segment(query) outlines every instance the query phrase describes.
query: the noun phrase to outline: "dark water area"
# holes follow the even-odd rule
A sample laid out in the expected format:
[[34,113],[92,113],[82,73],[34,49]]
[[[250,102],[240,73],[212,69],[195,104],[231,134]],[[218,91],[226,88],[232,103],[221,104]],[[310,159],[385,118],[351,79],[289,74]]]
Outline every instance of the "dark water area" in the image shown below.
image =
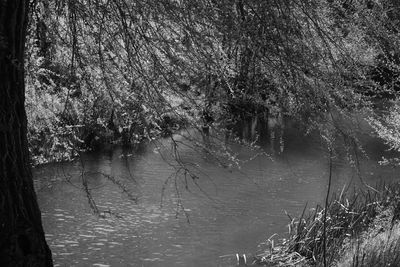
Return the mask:
[[[317,135],[305,135],[294,125],[286,124],[285,128],[259,137],[261,148],[269,155],[260,155],[242,164],[241,168],[221,168],[207,153],[198,153],[185,146],[181,146],[178,151],[182,161],[195,163],[198,177],[195,184],[190,177],[186,181],[182,175],[175,176],[174,164],[170,157],[171,139],[166,138],[143,146],[139,150],[132,151],[119,147],[98,152],[85,153],[80,162],[47,165],[35,169],[34,174],[39,202],[43,215],[43,221],[47,239],[52,250],[55,266],[235,266],[235,253],[256,253],[263,248],[259,245],[275,234],[274,240],[286,237],[289,220],[285,212],[298,217],[306,204],[311,208],[324,201],[328,180],[328,154]],[[397,169],[376,163],[385,153],[385,147],[380,141],[365,134],[361,139],[370,158],[362,157],[360,166],[363,180],[372,185],[384,181],[389,182],[397,179]],[[358,187],[363,190],[359,176],[344,155],[334,158],[333,183],[334,191],[340,191],[345,185]],[[240,145],[231,145],[231,149],[243,160],[253,157],[256,151]],[[101,216],[93,214],[89,199],[94,200]],[[242,135],[248,135],[255,126],[250,124]],[[81,185],[87,184],[91,199]],[[270,122],[270,130],[276,122]],[[175,136],[178,141],[183,137]]]

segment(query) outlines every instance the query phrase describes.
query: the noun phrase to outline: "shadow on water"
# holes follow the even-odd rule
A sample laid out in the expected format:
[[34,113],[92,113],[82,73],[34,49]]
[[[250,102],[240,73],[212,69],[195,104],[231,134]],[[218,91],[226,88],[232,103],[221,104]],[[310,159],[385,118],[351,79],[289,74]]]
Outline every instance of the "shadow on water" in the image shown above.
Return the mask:
[[[167,138],[133,149],[117,147],[99,152],[84,153],[81,162],[46,165],[35,170],[35,181],[47,239],[52,249],[56,266],[232,266],[236,261],[235,253],[257,252],[257,246],[276,232],[279,238],[286,236],[288,219],[284,211],[297,217],[305,204],[312,206],[323,201],[328,179],[328,160],[326,151],[317,134],[304,135],[295,122],[288,122],[282,117],[249,120],[235,125],[233,130],[239,137],[256,142],[265,153],[243,163],[240,169],[219,167],[207,153],[196,152],[188,146],[182,145],[178,150],[181,161],[194,163],[195,178],[182,174],[174,177],[176,166],[171,155],[171,139]],[[377,140],[368,136],[361,136],[369,158],[363,158],[360,165],[364,181],[373,184],[384,179],[388,181],[397,178],[393,168],[379,166],[376,162],[385,152],[385,147]],[[343,155],[336,158],[334,164],[334,189],[339,190],[346,184],[358,185],[358,172],[348,164],[347,158]],[[251,159],[257,151],[248,146],[231,143],[229,148],[241,159]],[[88,190],[93,198],[101,216],[94,215],[82,186],[82,172],[85,177]],[[183,142],[183,134],[174,137],[174,141]],[[194,131],[188,130],[188,134],[196,137]]]

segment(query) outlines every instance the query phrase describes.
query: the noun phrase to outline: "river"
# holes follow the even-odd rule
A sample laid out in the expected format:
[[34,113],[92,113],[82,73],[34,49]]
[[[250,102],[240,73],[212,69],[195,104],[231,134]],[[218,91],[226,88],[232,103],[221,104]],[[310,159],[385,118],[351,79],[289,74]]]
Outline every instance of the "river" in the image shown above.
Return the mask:
[[[118,147],[83,154],[81,161],[69,163],[51,164],[34,169],[35,184],[42,213],[46,238],[52,250],[55,266],[232,266],[235,262],[235,253],[256,253],[262,249],[259,245],[275,234],[274,240],[285,237],[289,220],[285,212],[298,217],[306,204],[311,208],[323,201],[326,193],[328,174],[328,160],[326,151],[317,135],[304,136],[296,127],[285,127],[282,138],[284,147],[272,149],[269,141],[261,142],[262,148],[270,155],[261,155],[242,164],[241,168],[221,168],[207,153],[196,153],[184,145],[178,150],[182,161],[196,163],[198,180],[174,175],[173,163],[168,156],[171,140],[167,138],[145,145],[133,151]],[[370,159],[362,158],[361,167],[364,181],[373,185],[383,180],[390,181],[396,178],[395,168],[378,166],[377,162],[386,148],[377,139],[366,137],[362,139]],[[335,191],[347,184],[360,185],[357,172],[343,156],[334,159],[333,180]],[[241,160],[254,156],[255,151],[240,145],[232,145],[231,149]],[[90,193],[90,198],[82,186],[85,182]],[[97,216],[93,211],[93,202],[99,211]]]

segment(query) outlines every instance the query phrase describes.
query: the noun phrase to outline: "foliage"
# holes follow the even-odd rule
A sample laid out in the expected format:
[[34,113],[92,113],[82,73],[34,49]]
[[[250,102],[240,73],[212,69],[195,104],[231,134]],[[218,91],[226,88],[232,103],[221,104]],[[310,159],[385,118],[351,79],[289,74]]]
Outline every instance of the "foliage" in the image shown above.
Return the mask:
[[[400,152],[400,130],[399,126],[400,120],[400,107],[398,103],[394,102],[388,110],[383,112],[383,116],[368,117],[368,121],[373,128],[379,137],[385,142],[388,147],[388,149],[396,152]],[[400,159],[397,157],[388,158],[382,157],[380,163],[385,165],[392,164],[398,166],[400,163]]]
[[[28,123],[28,138],[30,151],[33,163],[38,164],[45,163],[49,161],[65,161],[70,160],[77,155],[77,148],[80,141],[76,134],[76,129],[72,126],[62,122],[62,117],[65,111],[65,102],[68,89],[64,87],[58,88],[54,81],[51,77],[57,75],[46,68],[41,67],[44,59],[38,55],[36,47],[30,45],[28,52],[27,67],[29,75],[27,75],[26,79],[25,98],[26,96],[25,106],[27,111]],[[45,76],[48,82],[42,81]]]
[[400,131],[399,127],[400,119],[400,107],[398,103],[394,103],[392,107],[386,112],[383,112],[387,115],[382,118],[382,121],[372,118],[369,119],[370,123],[376,131],[379,137],[385,141],[391,150],[400,151]]
[[[397,65],[395,45],[392,41],[395,29],[387,23],[387,17],[395,24],[397,19],[386,9],[395,4],[388,1],[341,1],[337,0],[315,1],[256,1],[174,1],[166,0],[126,1],[122,0],[102,1],[77,0],[52,2],[47,0],[39,0],[31,17],[27,65],[27,107],[31,115],[31,151],[41,162],[52,153],[60,154],[55,159],[71,159],[81,148],[93,148],[105,142],[117,142],[131,144],[171,133],[185,126],[201,130],[203,125],[213,128],[226,126],[231,121],[257,116],[276,116],[280,113],[304,121],[306,125],[327,129],[321,122],[327,111],[352,112],[368,104],[368,96],[393,89],[393,80],[381,80],[375,73],[392,73]],[[46,153],[37,147],[44,139]]]

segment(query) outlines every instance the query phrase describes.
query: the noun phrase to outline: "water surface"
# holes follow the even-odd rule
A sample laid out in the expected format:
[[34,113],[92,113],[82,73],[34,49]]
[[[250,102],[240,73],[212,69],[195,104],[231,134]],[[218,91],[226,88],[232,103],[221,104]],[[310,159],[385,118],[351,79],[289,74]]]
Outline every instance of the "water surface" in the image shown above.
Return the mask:
[[[262,148],[271,155],[263,155],[243,164],[241,169],[221,168],[207,153],[196,153],[184,146],[178,150],[183,161],[196,163],[198,171],[195,184],[189,175],[186,182],[183,175],[176,176],[168,156],[171,142],[168,138],[146,145],[135,151],[118,148],[84,154],[80,162],[48,165],[35,169],[34,176],[47,239],[52,250],[55,266],[230,266],[234,260],[234,253],[255,253],[261,249],[257,246],[276,233],[275,239],[285,237],[289,220],[285,212],[295,216],[299,215],[307,202],[310,208],[323,201],[326,191],[328,175],[328,155],[319,138],[314,135],[305,136],[294,127],[283,131],[284,150],[279,141],[274,140],[274,149],[271,148],[271,136],[265,138]],[[395,169],[377,165],[376,160],[381,157],[384,147],[378,140],[365,137],[363,141],[370,158],[362,160],[361,167],[364,181],[373,184],[379,181],[396,179]],[[333,183],[336,191],[346,184],[360,184],[356,170],[348,164],[344,155],[334,159]],[[242,160],[254,156],[255,151],[235,144],[232,148]],[[98,209],[100,216],[93,214],[93,202]],[[82,187],[86,183],[91,197]]]

